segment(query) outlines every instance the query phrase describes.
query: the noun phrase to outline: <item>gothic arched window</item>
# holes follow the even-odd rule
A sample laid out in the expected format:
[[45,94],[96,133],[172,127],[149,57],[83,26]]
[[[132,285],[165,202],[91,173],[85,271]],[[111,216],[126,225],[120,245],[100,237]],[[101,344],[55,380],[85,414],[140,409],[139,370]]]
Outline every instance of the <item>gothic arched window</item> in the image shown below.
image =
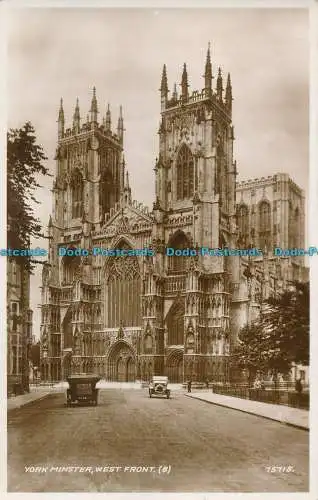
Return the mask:
[[113,185],[112,176],[109,170],[105,170],[103,174],[100,182],[99,195],[99,201],[102,212],[102,216],[109,211],[113,204]]
[[248,207],[245,205],[240,205],[237,210],[237,223],[240,236],[244,244],[246,244],[249,237],[249,228],[248,211]]
[[[118,328],[121,326],[141,326],[141,294],[142,292],[139,266],[136,256],[127,256],[121,257],[111,257],[107,272],[105,300],[106,316],[106,326],[110,328]],[[120,244],[120,249],[132,250],[127,245]]]
[[75,218],[79,218],[82,216],[83,212],[83,180],[82,176],[80,172],[76,171],[73,176],[72,183],[72,217]]
[[259,205],[259,245],[261,249],[270,247],[271,243],[271,208],[270,204],[266,201],[262,201]]
[[[184,256],[173,255],[173,256],[168,257],[168,268],[169,272],[185,272],[187,268],[187,263],[190,259],[188,257]],[[184,249],[189,247],[189,242],[187,238],[183,232],[179,231],[171,238],[168,246],[174,249],[174,251]]]
[[294,229],[293,227],[294,233],[294,245],[297,249],[299,247],[301,243],[300,242],[300,216],[298,207],[297,207],[294,212]]
[[183,145],[180,150],[178,156],[176,166],[177,190],[177,199],[180,200],[191,198],[194,194],[194,159],[192,154],[189,148],[185,145]]
[[289,247],[292,248],[296,248],[301,245],[299,245],[300,237],[299,238],[300,232],[300,218],[298,206],[294,211],[291,203],[290,201],[289,206],[289,216],[288,233]]

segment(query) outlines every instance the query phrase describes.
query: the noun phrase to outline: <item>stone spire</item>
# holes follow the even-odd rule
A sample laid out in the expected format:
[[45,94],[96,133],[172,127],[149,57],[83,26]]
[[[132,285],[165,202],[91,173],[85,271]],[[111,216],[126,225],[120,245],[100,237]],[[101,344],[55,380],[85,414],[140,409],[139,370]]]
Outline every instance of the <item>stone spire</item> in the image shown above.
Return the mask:
[[161,95],[167,97],[168,95],[169,90],[168,89],[167,74],[166,70],[166,66],[164,63],[162,74],[161,85],[160,89]]
[[175,82],[174,85],[174,89],[172,95],[173,100],[177,100],[178,98],[177,90],[177,86]]
[[161,110],[163,111],[166,107],[167,102],[168,98],[168,91],[169,93],[168,86],[166,69],[166,65],[164,63],[162,74],[160,90],[161,96]]
[[123,142],[123,134],[124,130],[123,119],[122,110],[122,106],[120,106],[120,111],[118,121],[117,131],[117,135],[120,141]]
[[225,104],[230,113],[231,113],[232,109],[232,99],[233,101],[232,94],[232,88],[230,74],[229,72],[227,79],[226,91],[225,96]]
[[223,81],[222,76],[221,69],[219,66],[218,70],[217,85],[216,84],[217,99],[218,101],[222,102],[223,94]]
[[61,97],[60,101],[60,105],[58,119],[58,139],[61,139],[64,135],[64,129],[65,123],[63,105],[63,100]]
[[111,131],[111,115],[109,103],[107,108],[106,115],[106,121],[105,125],[106,127],[106,131]]
[[97,117],[98,111],[96,95],[96,89],[94,85],[93,90],[93,95],[91,103],[91,110],[90,108],[91,116],[91,121],[97,123]]
[[210,52],[210,43],[209,41],[208,47],[206,61],[205,68],[205,72],[204,76],[205,80],[205,89],[207,93],[211,92],[212,88],[212,77],[213,79],[212,72],[212,68]]
[[131,197],[131,189],[129,183],[129,174],[127,170],[126,172],[126,177],[124,191],[124,198],[125,202],[130,204],[132,200]]
[[77,133],[80,131],[80,115],[79,104],[79,100],[77,97],[75,109],[73,117],[73,128],[76,134]]
[[185,101],[188,99],[188,94],[189,96],[188,89],[189,85],[188,84],[188,76],[187,72],[186,63],[184,63],[182,76],[181,87],[182,91],[181,96],[182,96],[182,100]]

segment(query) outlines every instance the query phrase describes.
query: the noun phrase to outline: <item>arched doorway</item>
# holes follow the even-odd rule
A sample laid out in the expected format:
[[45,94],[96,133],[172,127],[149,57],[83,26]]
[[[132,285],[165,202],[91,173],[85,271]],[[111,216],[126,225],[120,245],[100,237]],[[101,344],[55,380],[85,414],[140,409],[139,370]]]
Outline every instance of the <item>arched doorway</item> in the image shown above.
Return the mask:
[[133,358],[129,357],[127,361],[127,380],[128,382],[135,381],[135,363],[133,359]]
[[184,297],[177,299],[172,305],[167,316],[166,322],[168,331],[168,345],[179,346],[184,344],[184,318],[185,310]]
[[111,381],[126,382],[130,382],[135,381],[136,377],[136,361],[134,352],[130,345],[124,341],[117,341],[112,347],[108,355],[107,370],[107,379]]
[[184,359],[182,350],[174,350],[168,355],[166,365],[166,369],[168,378],[171,383],[183,383],[183,377]]

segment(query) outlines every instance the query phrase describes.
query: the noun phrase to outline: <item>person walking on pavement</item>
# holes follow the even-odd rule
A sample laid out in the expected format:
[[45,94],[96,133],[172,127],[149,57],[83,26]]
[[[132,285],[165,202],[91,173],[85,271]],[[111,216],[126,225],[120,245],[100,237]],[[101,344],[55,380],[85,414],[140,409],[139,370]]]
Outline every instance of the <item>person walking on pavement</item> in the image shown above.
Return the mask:
[[297,378],[295,384],[295,389],[297,393],[297,400],[298,407],[300,407],[301,399],[301,394],[303,389],[302,382],[300,378]]
[[298,394],[301,394],[302,390],[302,383],[300,378],[297,378],[297,379],[295,383],[295,389]]
[[192,381],[190,379],[188,382],[188,393],[192,393],[191,392]]

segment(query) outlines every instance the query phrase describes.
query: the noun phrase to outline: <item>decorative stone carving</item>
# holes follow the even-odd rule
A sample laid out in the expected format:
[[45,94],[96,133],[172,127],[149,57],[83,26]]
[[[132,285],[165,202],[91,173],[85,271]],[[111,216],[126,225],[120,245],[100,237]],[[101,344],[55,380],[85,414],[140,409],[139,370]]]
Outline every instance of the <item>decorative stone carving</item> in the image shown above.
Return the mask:
[[123,339],[124,337],[124,330],[122,326],[121,325],[118,331],[117,339],[120,340],[118,339]]

